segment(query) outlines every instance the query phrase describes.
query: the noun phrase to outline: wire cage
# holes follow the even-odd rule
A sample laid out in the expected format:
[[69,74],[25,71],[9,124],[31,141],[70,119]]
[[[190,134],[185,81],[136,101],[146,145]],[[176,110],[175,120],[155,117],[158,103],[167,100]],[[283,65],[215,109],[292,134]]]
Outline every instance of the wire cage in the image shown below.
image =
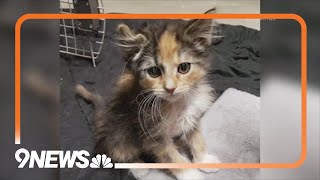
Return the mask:
[[[93,67],[96,67],[97,60],[100,54],[104,40],[105,34],[105,19],[94,19],[90,20],[76,19],[60,19],[60,54],[67,54],[80,57],[86,58],[92,60]],[[104,13],[104,10],[102,0],[60,0],[60,13],[66,14],[81,13]]]

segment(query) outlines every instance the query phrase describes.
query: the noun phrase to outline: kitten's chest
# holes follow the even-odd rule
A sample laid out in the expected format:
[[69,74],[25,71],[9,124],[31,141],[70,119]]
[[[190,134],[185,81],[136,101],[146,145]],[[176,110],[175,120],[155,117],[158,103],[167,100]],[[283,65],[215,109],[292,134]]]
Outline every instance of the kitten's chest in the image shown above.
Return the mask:
[[170,121],[168,128],[167,127],[168,132],[167,133],[171,135],[169,136],[175,137],[184,134],[197,127],[199,122],[202,115],[209,107],[212,103],[213,98],[212,97],[209,93],[207,94],[201,94],[188,99],[188,100],[177,103],[175,105],[171,107],[171,111],[168,115],[168,121]]

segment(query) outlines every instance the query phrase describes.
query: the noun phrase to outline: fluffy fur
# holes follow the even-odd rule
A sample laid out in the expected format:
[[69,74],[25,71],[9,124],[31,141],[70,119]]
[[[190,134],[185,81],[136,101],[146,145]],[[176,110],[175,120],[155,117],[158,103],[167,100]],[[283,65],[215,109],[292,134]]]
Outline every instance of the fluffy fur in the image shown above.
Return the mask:
[[[205,143],[199,128],[199,121],[202,115],[214,101],[214,92],[206,80],[207,69],[209,65],[207,58],[209,48],[214,37],[214,28],[212,20],[191,20],[189,21],[177,21],[156,26],[146,25],[136,32],[123,23],[118,26],[117,43],[123,52],[126,65],[123,75],[119,79],[114,97],[110,102],[106,103],[100,95],[90,93],[81,85],[76,86],[77,93],[95,105],[95,112],[94,123],[95,127],[96,149],[97,153],[104,153],[111,157],[114,162],[138,162],[153,161],[163,163],[178,163],[203,162],[206,155]],[[168,170],[169,173],[179,179],[189,177],[193,175],[199,177],[199,173],[195,170]]]

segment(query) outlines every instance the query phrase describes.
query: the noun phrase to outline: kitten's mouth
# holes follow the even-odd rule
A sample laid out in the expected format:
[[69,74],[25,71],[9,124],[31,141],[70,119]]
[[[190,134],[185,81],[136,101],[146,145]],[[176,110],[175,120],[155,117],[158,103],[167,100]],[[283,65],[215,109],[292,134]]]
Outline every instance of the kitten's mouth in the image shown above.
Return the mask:
[[183,97],[184,96],[180,93],[176,93],[172,94],[166,94],[161,97],[163,99],[167,101],[172,102],[176,101]]

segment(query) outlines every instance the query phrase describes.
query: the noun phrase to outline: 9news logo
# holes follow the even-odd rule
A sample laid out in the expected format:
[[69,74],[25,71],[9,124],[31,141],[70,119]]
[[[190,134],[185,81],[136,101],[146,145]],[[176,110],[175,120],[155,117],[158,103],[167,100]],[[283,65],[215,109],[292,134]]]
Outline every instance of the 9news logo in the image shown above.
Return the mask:
[[47,151],[41,151],[39,155],[36,151],[29,151],[23,148],[16,150],[15,157],[16,161],[21,164],[19,164],[18,168],[24,168],[29,162],[28,167],[30,168],[34,168],[35,164],[40,168],[73,168],[75,164],[79,168],[88,168],[86,167],[95,168],[113,168],[113,163],[111,162],[111,158],[104,154],[101,155],[99,154],[89,160],[90,156],[89,152],[84,150],[76,151],[61,151],[57,150]]

